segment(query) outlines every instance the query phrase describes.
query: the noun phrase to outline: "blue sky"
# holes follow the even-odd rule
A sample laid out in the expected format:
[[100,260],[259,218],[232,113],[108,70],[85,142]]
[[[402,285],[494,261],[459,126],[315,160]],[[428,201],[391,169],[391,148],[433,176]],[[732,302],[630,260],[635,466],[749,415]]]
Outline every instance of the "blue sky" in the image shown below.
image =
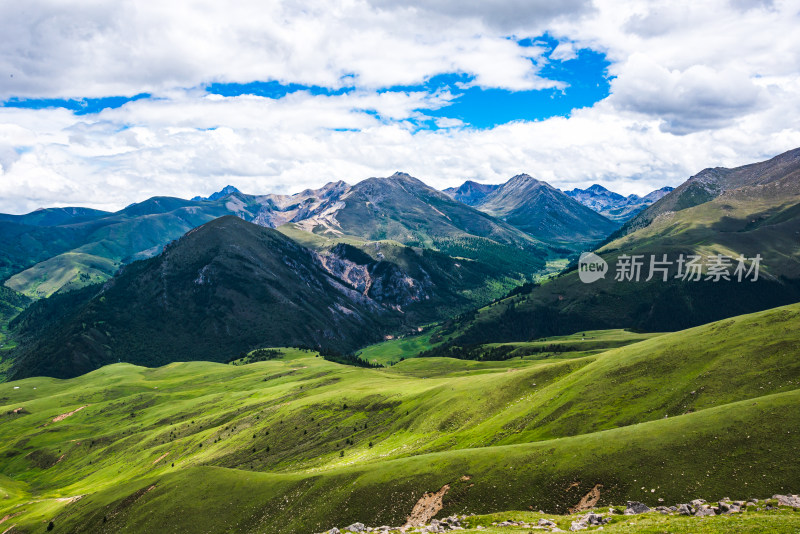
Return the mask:
[[[458,119],[467,126],[475,128],[489,128],[516,120],[534,121],[557,116],[567,117],[574,108],[589,107],[609,95],[608,62],[604,54],[588,49],[576,50],[574,59],[556,60],[548,57],[560,42],[548,35],[516,41],[522,47],[541,46],[547,50],[538,71],[540,77],[563,83],[563,88],[519,90],[485,87],[476,84],[475,76],[464,73],[444,73],[433,76],[421,84],[379,88],[378,92],[416,92],[435,93],[445,90],[455,96],[450,104],[437,109],[420,108],[426,117]],[[359,90],[358,85],[348,85],[354,78],[343,77],[344,86],[335,88],[295,83],[284,83],[274,80],[254,81],[246,83],[208,83],[203,88],[205,92],[230,97],[253,95],[277,100],[297,91],[305,91],[313,95],[336,96]],[[113,96],[94,98],[29,98],[13,96],[0,103],[4,107],[31,109],[64,108],[79,116],[117,108],[134,101],[153,98],[151,94],[141,93],[131,97]],[[437,120],[415,120],[420,129],[438,129]]]
[[622,194],[643,194],[666,185],[676,185],[706,167],[742,165],[800,146],[800,41],[798,0],[715,0],[675,3],[632,0],[499,0],[491,2],[364,0],[239,0],[233,3],[210,3],[197,11],[192,0],[155,3],[137,1],[54,3],[44,0],[28,0],[24,10],[14,3],[0,3],[0,212],[18,213],[46,206],[74,204],[113,210],[153,195],[188,197],[208,194],[230,183],[251,193],[292,192],[334,180],[352,182],[403,170],[440,189],[469,180],[498,184],[523,171],[564,190],[599,183]]

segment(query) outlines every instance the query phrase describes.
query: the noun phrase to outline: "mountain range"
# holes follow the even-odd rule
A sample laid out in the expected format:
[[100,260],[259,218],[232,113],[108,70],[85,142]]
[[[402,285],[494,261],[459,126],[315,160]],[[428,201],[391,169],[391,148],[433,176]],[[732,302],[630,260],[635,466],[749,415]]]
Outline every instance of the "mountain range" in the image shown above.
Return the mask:
[[[491,194],[473,207],[453,199],[406,174],[399,173],[387,178],[372,178],[351,186],[343,182],[332,182],[316,190],[307,190],[291,195],[245,195],[231,185],[210,196],[187,200],[157,196],[114,213],[80,208],[58,208],[38,210],[26,215],[0,215],[0,278],[6,278],[4,285],[35,299],[105,281],[123,264],[156,255],[165,245],[198,226],[221,216],[232,214],[260,225],[279,229],[313,247],[319,243],[389,241],[404,245],[436,250],[451,256],[467,258],[501,269],[515,280],[542,270],[546,258],[568,254],[602,240],[615,229],[614,224],[588,210],[545,183],[520,175],[502,186],[491,187]],[[299,233],[321,236],[320,241]]]
[[[601,328],[632,328],[644,331],[672,331],[721,319],[735,314],[752,312],[800,300],[800,161],[800,148],[766,161],[733,169],[708,169],[691,178],[632,219],[596,251],[609,266],[606,276],[590,284],[581,282],[576,264],[545,284],[528,286],[524,290],[475,313],[451,330],[451,344],[457,347],[490,342],[529,340],[544,336]],[[705,263],[700,281],[691,281],[679,276],[681,254],[685,261],[695,254]],[[752,258],[761,257],[759,279],[740,282],[731,276],[741,254],[748,269],[752,268]],[[642,263],[639,281],[617,279],[620,261],[636,256]],[[728,279],[708,279],[708,265],[718,254],[729,259]],[[666,281],[660,272],[649,278],[650,259],[663,260],[666,254]]]
[[[795,531],[800,524],[797,508],[800,387],[800,153],[800,149],[737,169],[706,169],[621,225],[527,174],[488,189],[468,185],[461,193],[468,205],[403,173],[350,185],[340,181],[292,195],[248,196],[231,187],[196,201],[157,197],[112,214],[72,208],[1,219],[1,250],[12,284],[34,273],[56,290],[27,296],[5,285],[0,289],[0,524],[11,532],[323,532],[410,531],[361,525],[418,525],[410,530],[441,531],[456,520],[465,532],[582,530],[591,518],[609,531]],[[114,264],[93,279],[53,278],[46,266],[81,254],[84,270],[93,256]],[[751,270],[741,281],[715,261],[741,258]],[[596,210],[614,194],[590,187]],[[696,259],[704,265],[697,281],[682,276]],[[641,272],[635,277],[621,267],[640,260]]]
[[667,186],[654,191],[642,197],[634,194],[626,196],[610,191],[597,183],[586,189],[580,189],[576,188],[564,193],[584,205],[612,220],[621,223],[628,220],[672,191],[674,188]]
[[476,204],[477,208],[549,243],[555,243],[562,247],[578,251],[588,249],[614,231],[619,226],[605,217],[570,198],[562,192],[546,183],[535,179],[523,173],[512,178],[489,193]]
[[[761,163],[734,169],[707,169],[665,195],[622,227],[553,187],[524,174],[496,187],[459,187],[472,207],[403,173],[368,179],[352,186],[340,181],[292,195],[246,196],[231,186],[207,199],[189,201],[158,196],[115,213],[61,209],[0,222],[17,231],[3,235],[18,246],[6,248],[4,254],[29,251],[28,262],[51,256],[8,278],[8,310],[19,310],[22,297],[56,296],[33,304],[12,323],[12,335],[19,341],[11,376],[47,373],[68,377],[124,356],[127,361],[162,362],[179,357],[187,348],[206,359],[225,359],[260,345],[305,345],[346,352],[399,332],[410,332],[428,322],[447,319],[447,347],[515,341],[598,328],[633,328],[650,331],[673,330],[800,300],[800,249],[797,245],[800,149]],[[576,255],[605,240],[598,252],[613,269],[621,256],[691,255],[763,256],[762,275],[757,282],[690,283],[675,278],[677,265],[672,264],[669,279],[622,283],[609,276],[589,286],[580,281],[574,266],[546,283],[534,284],[534,275],[545,276],[547,262]],[[285,307],[283,315],[295,328],[270,329],[261,321],[280,313],[278,304],[297,301],[328,303],[322,316],[302,307]],[[201,267],[187,261],[185,270],[175,258],[189,258],[191,248],[203,252],[204,265],[224,265],[211,297]],[[272,265],[273,275],[289,292],[248,295],[243,286],[248,279],[271,279],[262,266]],[[170,304],[153,324],[144,309],[161,298]],[[192,325],[172,341],[158,338],[158,327],[172,322],[174,331]],[[158,340],[163,360],[140,335],[126,338],[126,328]],[[218,247],[221,220],[232,248]],[[298,285],[296,270],[301,270],[317,282]],[[168,271],[176,276],[176,286],[158,286]],[[327,334],[324,325],[341,323],[341,335]],[[595,196],[614,197],[597,187],[589,189]],[[255,238],[260,227],[272,237]],[[282,250],[297,246],[297,258]]]

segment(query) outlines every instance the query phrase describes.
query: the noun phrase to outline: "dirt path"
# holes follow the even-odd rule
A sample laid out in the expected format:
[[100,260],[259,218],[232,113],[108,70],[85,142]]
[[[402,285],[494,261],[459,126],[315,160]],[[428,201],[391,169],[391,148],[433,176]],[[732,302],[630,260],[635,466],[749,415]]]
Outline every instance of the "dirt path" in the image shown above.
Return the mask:
[[70,412],[65,413],[60,415],[56,417],[51,421],[54,423],[59,422],[73,415],[79,411],[84,409],[91,405],[86,405],[82,406]]
[[446,493],[450,489],[450,485],[444,485],[438,492],[432,493],[426,493],[419,500],[413,508],[404,528],[418,526],[422,526],[429,522],[443,507],[443,498]]
[[152,464],[155,465],[167,456],[169,455],[169,452],[167,452],[165,453],[155,460],[154,460]]
[[16,513],[7,515],[2,518],[0,518],[0,524],[1,524],[8,520],[21,514],[21,512]]
[[75,496],[69,497],[55,498],[54,500],[58,502],[65,502],[69,504],[77,501],[83,498],[85,496],[83,495],[77,495]]
[[581,512],[595,507],[600,498],[600,488],[603,488],[602,484],[597,484],[585,495],[575,507],[569,509],[570,514]]

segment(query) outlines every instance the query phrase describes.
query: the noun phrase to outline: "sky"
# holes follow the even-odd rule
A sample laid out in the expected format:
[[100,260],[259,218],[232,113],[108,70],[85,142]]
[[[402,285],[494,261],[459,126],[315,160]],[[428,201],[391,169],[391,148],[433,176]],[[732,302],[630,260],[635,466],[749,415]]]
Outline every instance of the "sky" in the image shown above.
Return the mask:
[[706,167],[739,165],[763,160],[800,145],[800,0],[639,1],[635,0],[364,0],[280,1],[30,0],[0,3],[0,212],[23,213],[49,206],[81,206],[114,210],[158,194],[187,198],[209,194],[231,184],[247,193],[291,193],[340,179],[352,184],[369,177],[405,171],[440,189],[470,180],[498,184],[523,171],[564,190],[599,183],[622,194],[643,194],[666,185],[675,186]]

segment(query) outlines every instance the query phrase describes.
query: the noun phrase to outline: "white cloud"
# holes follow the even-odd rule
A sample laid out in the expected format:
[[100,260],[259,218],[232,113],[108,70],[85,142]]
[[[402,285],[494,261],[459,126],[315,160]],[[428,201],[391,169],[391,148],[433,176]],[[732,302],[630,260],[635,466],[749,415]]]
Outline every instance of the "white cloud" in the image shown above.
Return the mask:
[[[386,0],[339,0],[335,2],[221,2],[183,0],[174,2],[84,1],[67,4],[32,0],[24,8],[0,3],[0,97],[85,97],[152,92],[160,98],[141,100],[96,114],[77,116],[63,109],[35,110],[0,108],[0,211],[20,212],[47,205],[85,205],[113,209],[160,193],[186,197],[213,192],[230,182],[249,192],[294,191],[340,178],[351,182],[404,169],[439,188],[469,179],[498,182],[523,171],[567,188],[599,182],[626,195],[678,183],[707,166],[745,164],[800,145],[800,32],[796,31],[800,6],[798,0],[681,2],[630,0],[483,3],[449,1],[399,3]],[[476,85],[520,90],[562,86],[540,74],[548,61],[570,59],[582,47],[604,52],[610,61],[611,97],[568,116],[533,122],[519,121],[480,131],[446,116],[432,119],[441,129],[428,131],[417,127],[427,110],[443,108],[456,96],[446,93],[375,91],[381,86],[412,85],[440,73],[466,73]],[[211,81],[244,82],[269,79],[331,87],[354,85],[356,90],[332,97],[300,91],[279,99],[211,96],[196,87]],[[547,32],[561,43],[547,58],[543,46],[520,47],[516,40]]]
[[[379,9],[362,0],[319,0],[315,2],[259,1],[216,2],[193,0],[162,2],[84,0],[67,4],[43,0],[28,0],[23,10],[12,3],[0,3],[0,100],[15,96],[34,97],[94,97],[148,92],[161,95],[174,88],[194,87],[211,82],[250,82],[256,80],[272,80],[337,87],[357,83],[359,87],[370,88],[417,84],[440,72],[463,72],[475,77],[481,86],[515,89],[530,89],[554,86],[553,82],[539,78],[532,63],[541,52],[541,48],[520,46],[504,34],[488,30],[480,18],[448,23],[442,18],[417,9]],[[542,12],[545,20],[568,9],[552,9],[546,1],[536,8],[526,7],[524,13]],[[500,3],[491,13],[513,13],[520,1]],[[586,0],[571,0],[567,6],[578,6]]]
[[703,65],[695,65],[683,71],[669,71],[642,54],[634,54],[622,65],[617,68],[618,76],[612,83],[612,100],[622,109],[632,110],[663,119],[661,127],[664,131],[680,134],[711,128],[716,128],[730,124],[743,115],[756,111],[763,102],[762,89],[742,71],[732,68],[720,71]]

